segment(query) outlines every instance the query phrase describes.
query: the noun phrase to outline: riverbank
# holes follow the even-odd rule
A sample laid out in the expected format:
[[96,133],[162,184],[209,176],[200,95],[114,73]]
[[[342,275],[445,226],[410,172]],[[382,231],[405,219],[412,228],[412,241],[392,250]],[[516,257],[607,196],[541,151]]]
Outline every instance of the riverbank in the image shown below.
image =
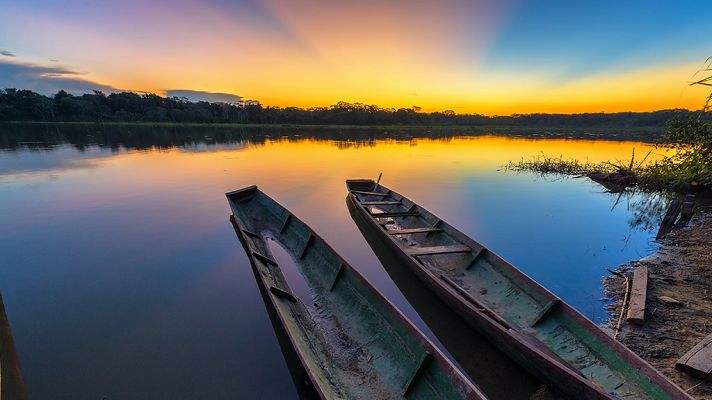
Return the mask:
[[[676,361],[712,331],[712,239],[712,212],[709,208],[697,214],[691,226],[673,232],[663,240],[661,249],[653,255],[623,266],[618,271],[632,276],[632,269],[639,265],[646,265],[649,270],[645,322],[642,327],[624,322],[617,339],[659,370],[697,399],[712,399],[712,382],[705,382],[675,369]],[[611,328],[615,327],[620,311],[625,286],[621,276],[612,275],[604,279],[604,289],[608,298],[614,300],[609,306]]]

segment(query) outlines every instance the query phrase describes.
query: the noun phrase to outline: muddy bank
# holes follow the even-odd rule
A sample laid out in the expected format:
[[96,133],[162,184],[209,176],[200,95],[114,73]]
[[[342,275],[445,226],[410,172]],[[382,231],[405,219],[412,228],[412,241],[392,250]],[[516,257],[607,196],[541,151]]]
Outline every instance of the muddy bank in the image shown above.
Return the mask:
[[[645,323],[639,326],[624,322],[618,337],[621,342],[654,366],[697,399],[712,399],[712,382],[705,382],[674,369],[677,360],[712,331],[712,209],[699,212],[692,226],[673,232],[662,241],[662,247],[656,254],[621,267],[620,271],[632,276],[632,269],[639,265],[646,265],[649,271]],[[609,324],[612,329],[616,325],[625,289],[623,277],[612,275],[604,279],[604,290],[613,303],[609,305],[610,319]]]

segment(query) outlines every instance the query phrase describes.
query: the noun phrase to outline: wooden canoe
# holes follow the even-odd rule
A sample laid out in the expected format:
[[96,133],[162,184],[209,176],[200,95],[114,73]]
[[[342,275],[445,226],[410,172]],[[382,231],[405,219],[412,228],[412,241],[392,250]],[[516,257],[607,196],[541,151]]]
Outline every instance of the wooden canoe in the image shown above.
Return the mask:
[[[276,315],[318,396],[323,399],[486,399],[483,393],[464,375],[408,320],[376,289],[303,222],[256,187],[252,186],[226,194],[232,212],[231,221],[250,262],[267,307]],[[290,272],[287,264],[297,270],[311,298],[304,299],[305,294],[290,287],[288,277]],[[287,256],[288,260],[281,259],[274,254]]]
[[17,352],[8,318],[5,311],[3,300],[0,294],[0,400],[23,400],[27,398],[27,394]]
[[691,399],[685,392],[640,358],[562,300],[494,253],[407,198],[371,180],[347,180],[348,195],[346,201],[353,217],[372,226],[382,242],[438,296],[474,328],[517,362],[552,388],[572,398],[581,399]]

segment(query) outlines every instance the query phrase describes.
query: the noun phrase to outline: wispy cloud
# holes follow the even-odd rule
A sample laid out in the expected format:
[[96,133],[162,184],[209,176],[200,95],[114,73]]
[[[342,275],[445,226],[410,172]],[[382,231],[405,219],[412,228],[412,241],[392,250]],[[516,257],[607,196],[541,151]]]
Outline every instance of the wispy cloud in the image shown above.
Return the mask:
[[13,53],[7,50],[0,50],[0,55],[10,57],[15,57],[17,56]]
[[52,94],[62,90],[75,94],[79,94],[91,92],[94,90],[101,90],[107,92],[119,91],[117,89],[110,86],[91,81],[83,78],[81,73],[62,66],[45,66],[28,63],[3,61],[0,60],[0,88],[6,88],[29,89],[44,94]]
[[225,93],[219,93],[200,91],[178,89],[174,90],[165,90],[166,96],[173,97],[183,97],[192,102],[202,101],[232,103],[237,103],[243,98],[241,96]]

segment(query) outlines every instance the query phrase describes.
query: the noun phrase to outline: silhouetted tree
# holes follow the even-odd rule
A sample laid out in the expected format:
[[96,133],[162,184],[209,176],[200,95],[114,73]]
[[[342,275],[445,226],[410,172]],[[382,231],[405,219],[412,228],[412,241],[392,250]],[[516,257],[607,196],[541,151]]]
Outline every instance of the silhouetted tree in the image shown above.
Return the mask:
[[167,98],[152,94],[140,94],[128,92],[106,94],[100,91],[76,96],[62,90],[50,98],[28,90],[6,89],[0,91],[0,121],[67,121],[170,122],[278,124],[398,125],[459,126],[551,127],[566,128],[589,127],[603,129],[610,128],[615,129],[658,126],[663,127],[672,117],[687,118],[691,113],[686,110],[668,110],[640,113],[625,112],[614,113],[552,114],[515,114],[508,116],[486,116],[478,114],[456,114],[453,110],[425,113],[417,106],[395,109],[360,103],[353,103],[341,101],[328,107],[301,108],[293,107],[263,107],[258,101],[250,100],[236,104],[200,102],[190,102],[186,98],[172,97]]

